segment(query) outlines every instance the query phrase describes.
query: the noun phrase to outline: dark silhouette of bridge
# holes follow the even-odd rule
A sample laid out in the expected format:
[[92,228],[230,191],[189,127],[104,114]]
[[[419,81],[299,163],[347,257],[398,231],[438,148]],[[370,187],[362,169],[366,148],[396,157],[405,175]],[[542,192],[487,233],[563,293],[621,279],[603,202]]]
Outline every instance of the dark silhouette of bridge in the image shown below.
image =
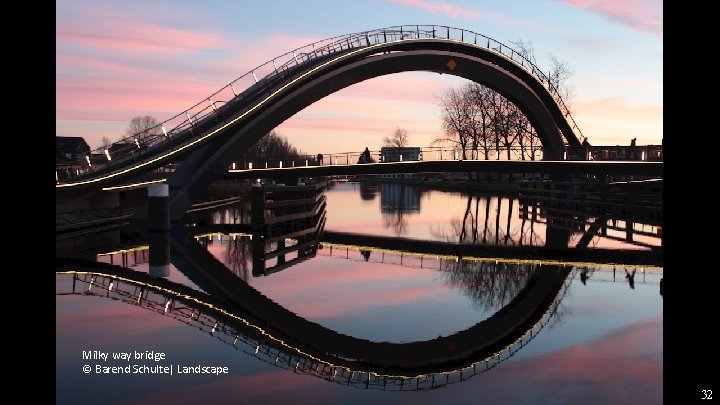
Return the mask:
[[544,72],[511,48],[486,36],[466,30],[442,26],[415,25],[388,28],[334,37],[296,49],[255,68],[189,109],[160,124],[162,135],[152,137],[142,133],[123,140],[125,153],[114,156],[103,150],[94,154],[102,157],[94,161],[89,155],[87,170],[56,185],[56,192],[59,198],[78,196],[135,179],[144,174],[176,161],[179,167],[167,178],[170,189],[170,217],[177,220],[207,188],[212,181],[225,174],[233,157],[233,151],[247,149],[266,133],[293,115],[316,101],[345,87],[377,76],[408,71],[425,71],[456,75],[485,85],[499,92],[516,104],[535,127],[543,145],[543,157],[547,160],[560,160],[564,144],[580,146],[584,139],[558,92]]
[[[357,388],[392,390],[420,390],[431,389],[466,380],[490,369],[511,357],[534,338],[550,320],[555,313],[574,274],[570,269],[562,269],[562,278],[551,284],[542,285],[551,272],[546,269],[534,271],[527,282],[533,288],[525,287],[517,296],[534,295],[542,289],[544,299],[534,303],[538,308],[528,307],[526,300],[516,298],[494,316],[478,325],[486,326],[485,333],[496,334],[497,344],[493,345],[493,350],[477,353],[457,362],[442,361],[427,365],[420,374],[412,369],[399,370],[384,366],[379,368],[362,358],[346,359],[347,355],[357,355],[357,349],[340,346],[341,352],[322,352],[324,336],[317,336],[302,346],[273,330],[278,319],[258,320],[244,308],[231,305],[214,296],[162,279],[155,278],[126,268],[98,263],[78,261],[72,262],[64,261],[56,267],[57,277],[72,276],[72,290],[55,293],[59,295],[76,295],[104,297],[147,309],[162,315],[171,317],[205,332],[224,343],[275,366]],[[533,314],[532,321],[523,323],[511,336],[502,336],[504,329],[492,330],[491,320],[510,320],[515,314],[506,308],[520,303]],[[362,345],[370,344],[375,347],[412,347],[422,342],[424,346],[436,346],[447,353],[448,347],[444,337],[428,341],[399,344],[370,342],[334,333],[343,344],[358,342]],[[469,344],[483,345],[483,333],[474,331],[478,339]],[[463,348],[460,340],[454,339],[461,347],[451,346],[453,351]],[[455,339],[463,336],[461,332],[450,336]],[[309,325],[318,325],[305,321]]]
[[228,179],[285,178],[303,178],[345,175],[359,175],[401,173],[436,173],[440,172],[529,173],[553,174],[604,175],[634,175],[656,177],[663,177],[663,162],[613,161],[559,161],[483,160],[444,160],[442,161],[412,161],[362,164],[349,164],[314,166],[302,166],[278,168],[256,169],[231,169],[223,177]]

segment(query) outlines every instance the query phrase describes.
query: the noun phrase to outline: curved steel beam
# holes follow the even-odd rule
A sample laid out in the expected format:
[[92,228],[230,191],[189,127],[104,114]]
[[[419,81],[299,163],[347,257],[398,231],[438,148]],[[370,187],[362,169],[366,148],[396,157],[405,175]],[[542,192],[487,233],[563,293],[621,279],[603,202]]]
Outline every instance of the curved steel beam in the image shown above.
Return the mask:
[[56,268],[57,275],[73,276],[72,291],[56,291],[56,295],[76,295],[100,297],[116,300],[173,318],[207,333],[213,338],[277,367],[317,377],[333,382],[358,388],[392,390],[427,390],[466,380],[475,375],[485,372],[511,357],[534,337],[551,318],[564,293],[557,297],[542,320],[526,330],[524,335],[497,353],[454,370],[446,370],[439,364],[436,371],[416,375],[388,374],[342,366],[335,355],[327,353],[320,357],[316,357],[271,334],[266,325],[209,295],[180,284],[117,266],[89,262],[73,266]]
[[563,125],[556,120],[562,116],[562,112],[551,96],[535,78],[514,62],[505,60],[503,56],[468,44],[445,40],[431,40],[425,39],[378,45],[347,53],[326,62],[268,96],[242,123],[228,128],[188,158],[167,180],[172,190],[171,217],[174,221],[180,219],[191,203],[205,192],[210,183],[226,173],[236,151],[248,149],[265,134],[292,116],[320,99],[351,85],[379,76],[408,71],[426,71],[456,75],[485,85],[498,91],[515,103],[521,109],[536,128],[544,146],[544,158],[550,160],[562,158],[563,136],[572,140],[574,134],[568,124],[562,119]]
[[544,266],[536,271],[526,285],[511,302],[492,316],[469,328],[451,335],[430,340],[404,343],[375,342],[344,335],[301,317],[266,297],[233,274],[200,244],[186,229],[176,228],[171,233],[171,258],[175,267],[201,288],[215,298],[228,303],[262,323],[268,332],[294,347],[317,358],[327,359],[329,354],[335,364],[353,369],[382,373],[401,373],[405,375],[416,373],[434,372],[466,366],[470,362],[493,355],[519,339],[548,312],[564,287],[571,274],[571,267],[559,266]]
[[[106,172],[97,177],[56,185],[56,192],[68,195],[95,190],[138,175],[188,155],[190,160],[218,159],[229,147],[228,140],[244,132],[254,132],[238,145],[248,147],[268,131],[310,104],[340,89],[377,76],[408,71],[427,71],[456,75],[487,85],[512,100],[525,113],[536,128],[546,149],[544,155],[547,160],[559,158],[564,138],[572,146],[580,143],[551,94],[537,78],[523,67],[503,54],[475,45],[448,39],[420,39],[406,39],[366,46],[309,62],[295,74],[291,75],[267,86],[268,95],[253,98],[245,111],[238,107],[240,98],[228,104],[228,111],[235,111],[234,115],[222,117],[219,123],[201,135],[158,155],[147,161],[116,168],[113,172]],[[208,174],[220,175],[220,171],[213,169]],[[267,117],[266,111],[275,111],[273,116]],[[298,102],[297,97],[305,101]]]

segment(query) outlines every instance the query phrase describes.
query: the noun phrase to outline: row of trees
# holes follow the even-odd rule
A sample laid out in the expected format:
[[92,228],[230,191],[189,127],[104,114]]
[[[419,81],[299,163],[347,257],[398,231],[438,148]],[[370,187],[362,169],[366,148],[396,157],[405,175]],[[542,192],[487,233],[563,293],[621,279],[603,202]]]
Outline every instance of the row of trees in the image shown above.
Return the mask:
[[[542,146],[537,132],[523,112],[511,101],[491,88],[472,82],[456,88],[450,88],[440,96],[438,102],[441,112],[443,136],[435,140],[434,144],[451,145],[458,148],[463,159],[489,159],[492,150],[498,155],[504,150],[509,161],[512,157],[511,150],[518,149],[521,160],[534,160],[536,153]],[[552,86],[557,89],[566,104],[573,98],[574,91],[566,82],[574,74],[568,64],[551,55],[551,68],[549,74],[549,79]],[[536,63],[533,49],[531,44],[520,40],[513,43],[519,52],[535,65]]]
[[245,152],[239,151],[243,160],[254,162],[262,161],[285,160],[290,160],[299,158],[304,154],[286,140],[288,139],[277,132],[277,131],[273,130],[264,136]]

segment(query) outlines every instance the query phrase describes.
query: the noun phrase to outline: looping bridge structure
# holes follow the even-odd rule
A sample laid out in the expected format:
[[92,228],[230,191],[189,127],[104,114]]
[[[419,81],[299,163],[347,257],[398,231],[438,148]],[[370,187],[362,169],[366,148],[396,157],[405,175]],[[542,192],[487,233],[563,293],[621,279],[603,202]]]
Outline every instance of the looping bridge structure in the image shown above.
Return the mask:
[[249,148],[268,132],[298,112],[324,97],[354,84],[383,75],[413,71],[423,71],[455,75],[484,85],[500,93],[518,106],[536,129],[542,143],[544,160],[561,160],[564,145],[578,146],[586,141],[549,77],[522,55],[506,45],[487,36],[463,29],[433,25],[409,25],[379,29],[329,38],[295,49],[259,66],[230,83],[197,104],[150,129],[119,141],[112,157],[108,149],[97,150],[86,158],[88,167],[74,176],[57,180],[56,193],[59,198],[72,198],[99,191],[103,188],[140,179],[144,175],[168,164],[182,162],[167,179],[170,189],[170,205],[173,219],[186,211],[195,199],[203,194],[211,182],[226,173],[235,151]]
[[[238,307],[215,296],[160,278],[156,278],[119,266],[86,263],[56,267],[57,277],[72,277],[72,281],[55,294],[103,297],[144,308],[195,327],[234,348],[270,364],[300,374],[310,375],[332,382],[357,388],[406,391],[435,389],[445,385],[463,381],[489,370],[511,357],[531,341],[551,321],[576,271],[570,268],[538,269],[528,282],[528,286],[509,304],[495,315],[469,329],[449,336],[422,342],[402,343],[372,342],[340,334],[304,319],[273,303],[273,318],[258,317],[258,308]],[[399,353],[386,360],[376,357],[388,350]],[[246,287],[254,299],[268,299],[250,287]],[[517,305],[522,306],[523,318],[519,325]],[[285,323],[287,315],[297,319],[289,325]],[[464,339],[465,334],[472,334],[472,339]]]

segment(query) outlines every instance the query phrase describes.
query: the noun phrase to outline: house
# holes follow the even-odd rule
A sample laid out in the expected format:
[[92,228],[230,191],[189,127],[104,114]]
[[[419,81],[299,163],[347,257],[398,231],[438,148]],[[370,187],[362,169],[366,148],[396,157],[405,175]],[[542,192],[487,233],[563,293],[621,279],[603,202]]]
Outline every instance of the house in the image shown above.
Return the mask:
[[56,136],[56,161],[70,162],[73,161],[84,161],[84,157],[90,153],[90,147],[82,137],[70,137]]
[[90,156],[90,147],[82,137],[68,137],[56,136],[56,179],[64,178],[70,173],[75,172],[76,175],[87,166],[86,156]]
[[416,161],[422,160],[421,151],[421,147],[382,147],[380,151],[380,162]]
[[[420,147],[382,147],[380,150],[380,162],[389,162],[412,161],[418,161],[422,160],[422,153]],[[416,178],[417,174],[405,173],[396,173],[392,174],[384,174],[380,177],[388,179],[399,179]]]

